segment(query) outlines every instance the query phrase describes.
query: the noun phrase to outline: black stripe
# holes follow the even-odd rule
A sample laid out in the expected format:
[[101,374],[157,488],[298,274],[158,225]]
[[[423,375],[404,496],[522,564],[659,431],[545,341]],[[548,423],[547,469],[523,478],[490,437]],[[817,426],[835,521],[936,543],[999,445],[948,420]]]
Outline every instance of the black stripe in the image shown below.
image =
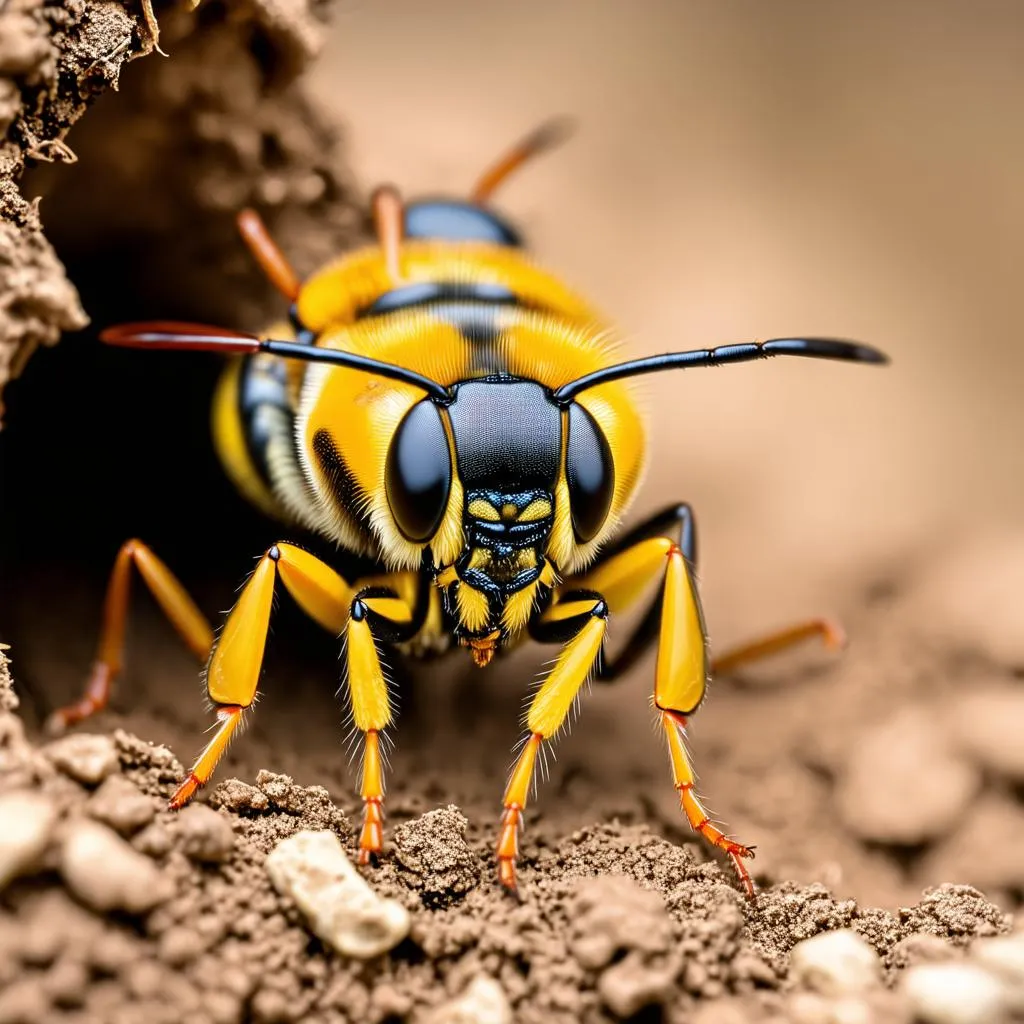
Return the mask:
[[262,356],[244,358],[239,372],[238,387],[238,409],[247,452],[259,477],[268,490],[274,490],[268,463],[268,450],[271,442],[283,436],[290,438],[295,418],[288,393],[286,368],[283,361]]
[[326,429],[320,429],[314,435],[312,445],[314,453],[327,481],[333,498],[339,510],[348,516],[366,536],[372,537],[371,523],[367,510],[367,497],[338,451],[333,439]]

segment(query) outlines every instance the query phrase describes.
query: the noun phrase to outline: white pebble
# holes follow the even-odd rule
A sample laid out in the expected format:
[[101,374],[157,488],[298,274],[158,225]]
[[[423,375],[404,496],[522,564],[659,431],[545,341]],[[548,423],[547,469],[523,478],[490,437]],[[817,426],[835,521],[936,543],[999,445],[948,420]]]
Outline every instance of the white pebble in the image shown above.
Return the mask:
[[41,795],[25,791],[17,791],[0,796],[0,889],[4,888],[10,881],[39,867],[52,833],[57,817],[57,810],[51,801]]
[[978,966],[967,963],[948,964],[927,964],[909,968],[902,979],[901,989],[910,1003],[916,1018],[922,1024],[999,1024],[1008,1018],[1008,991],[1000,979]]
[[880,959],[872,947],[852,930],[845,929],[824,932],[802,941],[793,948],[790,957],[790,974],[798,982],[818,993],[829,996],[856,994],[880,985],[882,972]]
[[306,917],[313,932],[341,954],[362,959],[372,958],[390,950],[405,938],[410,928],[409,913],[396,901],[379,897],[369,886],[346,855],[337,836],[333,832],[304,830],[282,841],[268,855],[266,864],[272,883],[279,892],[292,898]]
[[512,1010],[504,991],[499,983],[489,975],[476,975],[458,997],[436,1008],[426,1019],[426,1024],[512,1024],[513,1018]]
[[982,966],[1006,982],[1013,1012],[1024,1015],[1024,933],[1019,932],[1012,935],[975,940],[970,949],[970,956]]
[[122,910],[132,913],[143,913],[170,897],[173,885],[149,859],[136,851],[111,829],[92,821],[82,820],[71,825],[65,838],[61,854],[60,869],[66,883],[76,897],[93,909],[99,911]]
[[64,773],[84,785],[96,786],[120,767],[118,754],[113,740],[109,736],[83,733],[68,736],[51,743],[44,748],[44,754]]
[[946,835],[956,825],[981,784],[979,769],[953,753],[939,718],[921,709],[907,708],[865,731],[848,758],[837,787],[837,807],[845,825],[859,838],[888,844],[916,844]]

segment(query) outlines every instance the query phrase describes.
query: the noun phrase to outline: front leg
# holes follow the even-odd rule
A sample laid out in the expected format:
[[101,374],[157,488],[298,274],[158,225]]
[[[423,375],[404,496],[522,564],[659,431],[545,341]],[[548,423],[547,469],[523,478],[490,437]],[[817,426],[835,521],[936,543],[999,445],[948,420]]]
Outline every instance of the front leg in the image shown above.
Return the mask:
[[505,791],[497,856],[499,881],[508,889],[515,890],[519,835],[523,813],[531,788],[535,763],[543,743],[552,739],[563,725],[597,660],[605,636],[608,612],[607,604],[600,594],[590,591],[576,591],[567,594],[530,622],[530,635],[541,642],[564,642],[564,646],[550,673],[535,693],[526,716],[527,735]]
[[690,557],[672,540],[665,537],[650,537],[614,555],[586,575],[586,583],[608,594],[614,610],[617,599],[627,604],[632,596],[661,576],[661,585],[656,603],[658,639],[653,702],[666,737],[675,784],[683,810],[691,827],[709,842],[729,855],[746,894],[754,896],[753,883],[743,861],[753,856],[752,849],[732,840],[714,825],[694,792],[695,777],[684,742],[688,716],[695,712],[705,696],[710,671],[706,633]]

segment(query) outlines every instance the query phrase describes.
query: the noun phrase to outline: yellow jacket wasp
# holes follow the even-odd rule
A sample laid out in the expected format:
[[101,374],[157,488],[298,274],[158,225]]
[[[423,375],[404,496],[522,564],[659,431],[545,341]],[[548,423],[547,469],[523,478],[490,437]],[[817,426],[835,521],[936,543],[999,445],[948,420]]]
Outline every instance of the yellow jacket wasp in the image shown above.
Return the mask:
[[[57,712],[53,724],[64,727],[104,707],[121,665],[130,576],[134,565],[185,642],[207,664],[206,687],[220,725],[171,800],[180,808],[206,783],[256,696],[275,587],[279,581],[308,615],[342,640],[353,723],[363,738],[361,863],[382,849],[384,787],[381,736],[393,717],[381,647],[424,653],[461,644],[479,666],[524,634],[562,649],[528,706],[525,735],[505,791],[497,857],[500,882],[515,888],[518,835],[538,753],[559,731],[588,677],[612,681],[652,645],[657,647],[653,700],[684,813],[693,828],[730,857],[748,894],[754,889],[744,862],[753,852],[713,826],[693,790],[694,776],[683,739],[687,721],[703,700],[711,673],[817,635],[838,647],[843,634],[827,620],[814,620],[711,660],[695,581],[696,529],[689,505],[676,505],[616,537],[642,474],[646,439],[629,379],[648,373],[791,355],[883,364],[885,356],[864,345],[825,339],[781,339],[614,362],[606,324],[586,302],[526,258],[517,231],[489,206],[493,190],[520,164],[555,141],[558,131],[548,125],[522,141],[482,177],[468,201],[432,200],[403,204],[394,188],[382,187],[372,197],[378,244],[341,257],[301,283],[254,211],[238,217],[243,237],[270,280],[291,304],[289,337],[268,339],[200,325],[160,322],[121,325],[102,332],[110,344],[230,354],[214,403],[214,439],[227,472],[247,498],[282,522],[336,542],[339,556],[332,567],[290,541],[271,545],[246,584],[219,637],[165,565],[138,539],[122,546],[110,579],[98,656],[83,699]],[[608,618],[637,605],[655,582],[658,593],[615,658],[601,660]],[[357,555],[375,568],[358,578],[346,568]]]

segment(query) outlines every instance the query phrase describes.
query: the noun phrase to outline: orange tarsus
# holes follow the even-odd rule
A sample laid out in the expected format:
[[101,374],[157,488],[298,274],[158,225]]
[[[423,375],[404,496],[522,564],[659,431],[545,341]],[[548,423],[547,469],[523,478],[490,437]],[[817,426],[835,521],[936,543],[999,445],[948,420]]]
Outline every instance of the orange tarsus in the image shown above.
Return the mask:
[[371,857],[381,854],[383,843],[383,815],[381,798],[375,797],[364,798],[364,808],[363,823],[359,841],[358,864],[365,865],[370,863]]
[[301,289],[301,282],[291,265],[271,236],[260,215],[254,209],[243,209],[237,216],[236,221],[240,234],[268,279],[289,302],[294,302],[298,296]]
[[194,773],[190,772],[186,779],[181,783],[172,796],[169,802],[170,809],[175,810],[182,808],[191,801],[203,784]]
[[380,247],[383,251],[388,272],[394,283],[402,279],[400,260],[400,251],[404,233],[404,214],[402,201],[398,190],[392,185],[382,185],[375,190],[371,198],[371,207],[375,229]]
[[712,660],[711,669],[713,674],[727,671],[744,664],[782,652],[807,639],[820,636],[826,649],[832,651],[840,651],[847,646],[847,636],[841,624],[831,618],[818,618],[806,621],[730,650]]
[[470,193],[471,202],[481,205],[487,203],[497,188],[513,173],[526,162],[535,156],[559,144],[572,132],[573,124],[568,118],[557,118],[545,122],[516,144],[484,172]]

